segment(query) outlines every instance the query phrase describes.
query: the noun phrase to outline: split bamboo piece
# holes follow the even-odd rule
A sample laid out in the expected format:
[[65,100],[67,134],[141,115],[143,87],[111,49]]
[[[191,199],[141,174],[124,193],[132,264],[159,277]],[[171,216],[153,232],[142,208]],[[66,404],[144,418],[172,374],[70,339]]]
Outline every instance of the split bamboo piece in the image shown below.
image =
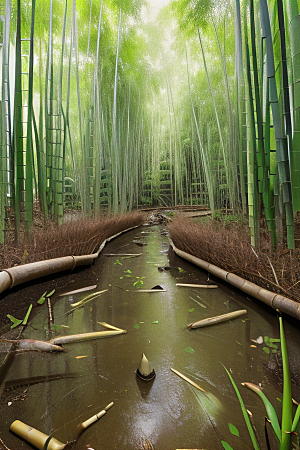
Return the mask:
[[218,323],[234,319],[243,315],[247,313],[247,310],[237,310],[239,311],[235,311],[221,315],[201,320],[197,322],[189,324],[188,327],[191,328],[198,328],[203,327],[217,323]]
[[172,368],[171,369],[172,373],[173,372],[184,380],[186,381],[193,386],[202,392],[206,393],[206,391],[196,383],[194,382],[190,379],[178,371]]
[[214,288],[218,288],[218,285],[204,285],[192,284],[176,283],[176,286],[183,287],[200,288],[207,288],[209,289]]
[[110,331],[105,331],[86,333],[71,335],[63,336],[54,338],[47,342],[57,345],[59,345],[90,340],[101,338],[111,337],[116,335],[128,333],[127,332],[126,330],[108,330]]
[[164,289],[138,289],[140,290],[136,290],[133,292],[146,293],[161,292],[168,292]]

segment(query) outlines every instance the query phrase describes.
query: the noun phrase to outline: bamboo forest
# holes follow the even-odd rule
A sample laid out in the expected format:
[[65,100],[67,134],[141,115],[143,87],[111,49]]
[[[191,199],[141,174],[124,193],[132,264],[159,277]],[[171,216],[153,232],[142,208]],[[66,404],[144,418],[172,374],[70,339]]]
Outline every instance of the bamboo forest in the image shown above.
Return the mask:
[[300,444],[300,0],[0,0],[0,450],[78,450],[298,450]]

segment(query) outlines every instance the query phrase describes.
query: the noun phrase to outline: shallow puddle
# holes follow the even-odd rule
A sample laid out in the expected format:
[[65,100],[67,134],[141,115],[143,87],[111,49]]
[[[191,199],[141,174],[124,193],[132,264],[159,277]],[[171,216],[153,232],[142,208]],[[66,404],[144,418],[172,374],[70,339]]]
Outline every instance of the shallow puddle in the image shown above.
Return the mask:
[[[217,279],[210,280],[219,289],[208,289],[177,287],[176,283],[207,284],[207,273],[176,256],[169,248],[169,240],[161,226],[139,228],[126,233],[106,245],[100,257],[90,269],[78,273],[74,282],[64,288],[65,292],[97,283],[97,289],[59,297],[63,292],[56,292],[52,298],[54,321],[51,333],[48,326],[48,309],[46,304],[34,308],[32,319],[21,337],[48,340],[55,335],[84,333],[105,330],[98,322],[105,322],[119,328],[126,329],[128,333],[112,337],[63,345],[69,352],[55,353],[28,352],[13,355],[2,368],[2,376],[6,380],[0,406],[1,438],[10,449],[28,449],[33,447],[8,431],[11,423],[18,419],[64,442],[72,440],[78,435],[78,424],[97,413],[113,400],[114,405],[99,421],[92,425],[80,437],[73,448],[141,450],[147,438],[156,450],[199,449],[215,450],[222,449],[221,439],[227,441],[235,450],[252,448],[237,399],[223,365],[229,369],[238,386],[244,381],[260,384],[278,412],[281,406],[280,362],[276,350],[265,344],[254,344],[251,340],[263,336],[279,338],[278,320],[274,312]],[[285,329],[294,381],[294,397],[299,400],[297,356],[299,352],[299,328],[286,320]],[[240,390],[247,407],[252,413],[263,448],[264,419],[265,413],[260,398],[242,386]],[[248,314],[232,321],[192,330],[186,327],[190,322],[245,308]],[[143,382],[135,374],[143,352],[157,373],[153,381]],[[103,294],[72,311],[72,305],[91,293],[108,289]],[[207,393],[201,392],[173,373],[171,367],[198,383]],[[166,292],[144,293],[137,289],[150,289],[159,284]],[[241,437],[232,435],[229,429],[229,422],[236,426]],[[6,344],[2,343],[1,363],[4,361]],[[37,300],[42,293],[37,285]],[[168,266],[172,269],[163,270],[158,268]],[[129,254],[141,254],[134,257]]]

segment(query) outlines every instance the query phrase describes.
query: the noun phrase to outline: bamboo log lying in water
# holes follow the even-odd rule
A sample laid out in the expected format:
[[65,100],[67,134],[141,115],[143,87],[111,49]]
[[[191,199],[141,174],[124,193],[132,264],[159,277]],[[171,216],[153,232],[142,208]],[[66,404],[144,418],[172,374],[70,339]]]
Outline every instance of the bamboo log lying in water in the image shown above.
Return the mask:
[[239,311],[235,311],[221,315],[201,320],[197,322],[189,324],[188,327],[191,328],[198,328],[203,327],[217,323],[218,323],[234,319],[241,316],[242,315],[246,314],[248,312],[245,310],[237,310]]
[[116,335],[128,333],[127,332],[126,330],[110,330],[108,331],[104,331],[87,333],[72,335],[68,335],[54,338],[49,341],[48,342],[52,344],[59,345],[77,342],[82,341],[91,340],[101,338],[112,337]]

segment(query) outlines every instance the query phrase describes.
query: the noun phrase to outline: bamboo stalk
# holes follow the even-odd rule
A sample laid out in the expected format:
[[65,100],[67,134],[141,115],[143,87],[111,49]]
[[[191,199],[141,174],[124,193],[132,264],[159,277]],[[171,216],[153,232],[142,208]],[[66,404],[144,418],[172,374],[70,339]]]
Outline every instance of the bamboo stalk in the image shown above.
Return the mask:
[[203,327],[217,323],[218,323],[234,319],[243,315],[247,313],[247,310],[238,310],[240,311],[236,311],[224,314],[219,316],[215,316],[210,318],[204,319],[197,322],[192,323],[187,326],[190,328],[198,328]]
[[111,330],[109,331],[105,331],[86,333],[57,337],[54,338],[47,342],[57,345],[65,344],[90,340],[101,338],[112,337],[116,335],[128,333],[127,332],[126,330]]
[[192,284],[176,283],[176,286],[183,287],[200,288],[205,288],[209,289],[214,288],[218,288],[218,285],[204,285]]
[[206,391],[196,383],[194,382],[190,379],[178,371],[172,368],[171,369],[172,373],[173,372],[180,377],[196,388],[202,392],[206,393]]

